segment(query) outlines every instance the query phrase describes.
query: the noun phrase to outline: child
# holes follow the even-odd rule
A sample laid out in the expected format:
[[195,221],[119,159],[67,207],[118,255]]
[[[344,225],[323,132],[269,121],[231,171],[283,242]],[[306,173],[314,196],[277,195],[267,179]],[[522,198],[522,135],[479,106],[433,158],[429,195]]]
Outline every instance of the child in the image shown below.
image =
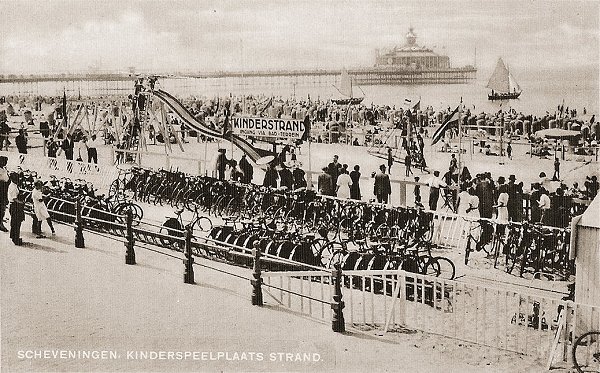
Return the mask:
[[34,222],[35,228],[34,233],[37,233],[37,238],[46,238],[42,233],[41,228],[42,221],[45,220],[50,228],[53,236],[55,235],[55,231],[49,214],[46,206],[43,200],[42,188],[43,184],[41,180],[37,180],[34,184],[35,188],[32,192],[33,207],[36,218]]

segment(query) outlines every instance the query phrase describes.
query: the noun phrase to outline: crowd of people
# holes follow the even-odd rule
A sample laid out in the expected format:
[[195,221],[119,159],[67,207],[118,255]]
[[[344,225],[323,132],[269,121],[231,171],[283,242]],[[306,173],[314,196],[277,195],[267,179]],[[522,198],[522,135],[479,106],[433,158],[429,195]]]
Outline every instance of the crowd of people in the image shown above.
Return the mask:
[[[8,232],[13,243],[18,246],[23,245],[23,241],[21,237],[21,226],[23,221],[25,221],[25,194],[20,190],[19,183],[21,175],[16,172],[9,172],[6,167],[9,159],[5,156],[0,156],[0,232]],[[37,179],[34,184],[34,188],[31,194],[32,212],[32,232],[39,238],[45,238],[42,229],[42,223],[46,222],[51,231],[51,235],[55,235],[55,230],[50,216],[46,206],[43,191],[43,182]],[[6,228],[5,224],[8,220],[6,213],[7,206],[10,216],[10,229]]]

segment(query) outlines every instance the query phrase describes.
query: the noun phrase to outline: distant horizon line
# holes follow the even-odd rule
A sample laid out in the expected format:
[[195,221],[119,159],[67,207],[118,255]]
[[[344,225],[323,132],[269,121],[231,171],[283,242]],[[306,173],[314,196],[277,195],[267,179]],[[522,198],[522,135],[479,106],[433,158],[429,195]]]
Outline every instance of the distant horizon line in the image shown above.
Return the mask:
[[[17,77],[46,76],[51,77],[65,75],[108,75],[112,74],[117,75],[180,75],[205,73],[235,73],[254,72],[258,71],[263,72],[296,71],[334,71],[353,70],[377,68],[377,66],[344,66],[332,67],[278,68],[256,69],[251,68],[233,69],[205,69],[201,68],[180,70],[167,70],[140,68],[135,67],[132,71],[128,69],[106,69],[92,70],[88,69],[64,71],[31,71],[27,72],[7,71],[0,71],[0,77]],[[600,70],[600,64],[590,62],[581,64],[574,66],[570,65],[558,66],[543,66],[535,69],[536,72],[569,70],[576,69],[587,69]],[[470,63],[463,66],[453,66],[449,69],[474,68],[480,70],[481,64],[474,66]]]

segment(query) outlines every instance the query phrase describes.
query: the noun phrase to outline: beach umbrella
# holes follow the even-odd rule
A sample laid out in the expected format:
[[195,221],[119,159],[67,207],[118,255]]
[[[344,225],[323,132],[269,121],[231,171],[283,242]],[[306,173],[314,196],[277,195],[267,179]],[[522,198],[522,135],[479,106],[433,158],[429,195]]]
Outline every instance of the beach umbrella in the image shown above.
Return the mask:
[[549,128],[551,129],[546,129],[538,131],[535,134],[536,137],[555,138],[568,138],[580,136],[582,134],[578,131],[571,131],[563,129],[555,128]]

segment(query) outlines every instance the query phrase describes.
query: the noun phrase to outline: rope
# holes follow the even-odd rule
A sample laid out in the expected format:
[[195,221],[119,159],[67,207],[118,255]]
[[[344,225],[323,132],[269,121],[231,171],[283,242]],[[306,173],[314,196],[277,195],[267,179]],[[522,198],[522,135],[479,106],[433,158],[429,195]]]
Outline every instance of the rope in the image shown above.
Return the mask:
[[207,266],[207,265],[194,262],[193,264],[196,265],[210,269],[214,270],[218,272],[224,273],[238,278],[246,280],[251,280],[251,279],[240,275],[223,270],[218,269],[213,267]]
[[180,260],[182,260],[182,258],[171,254],[159,251],[160,250],[153,249],[143,244],[136,243],[136,245],[145,250],[151,251],[162,255],[174,258]]
[[99,219],[83,215],[81,218],[83,219],[81,220],[87,220],[104,224],[111,226],[114,226],[125,229],[126,227],[126,225],[101,219]]
[[88,229],[85,230],[93,234],[94,234],[110,239],[123,243],[127,243],[127,241],[125,240],[121,240],[118,238],[114,236],[94,230]]
[[288,289],[284,289],[276,286],[265,283],[262,285],[272,288],[302,297],[326,304],[332,304],[331,302],[322,300],[298,293]]

